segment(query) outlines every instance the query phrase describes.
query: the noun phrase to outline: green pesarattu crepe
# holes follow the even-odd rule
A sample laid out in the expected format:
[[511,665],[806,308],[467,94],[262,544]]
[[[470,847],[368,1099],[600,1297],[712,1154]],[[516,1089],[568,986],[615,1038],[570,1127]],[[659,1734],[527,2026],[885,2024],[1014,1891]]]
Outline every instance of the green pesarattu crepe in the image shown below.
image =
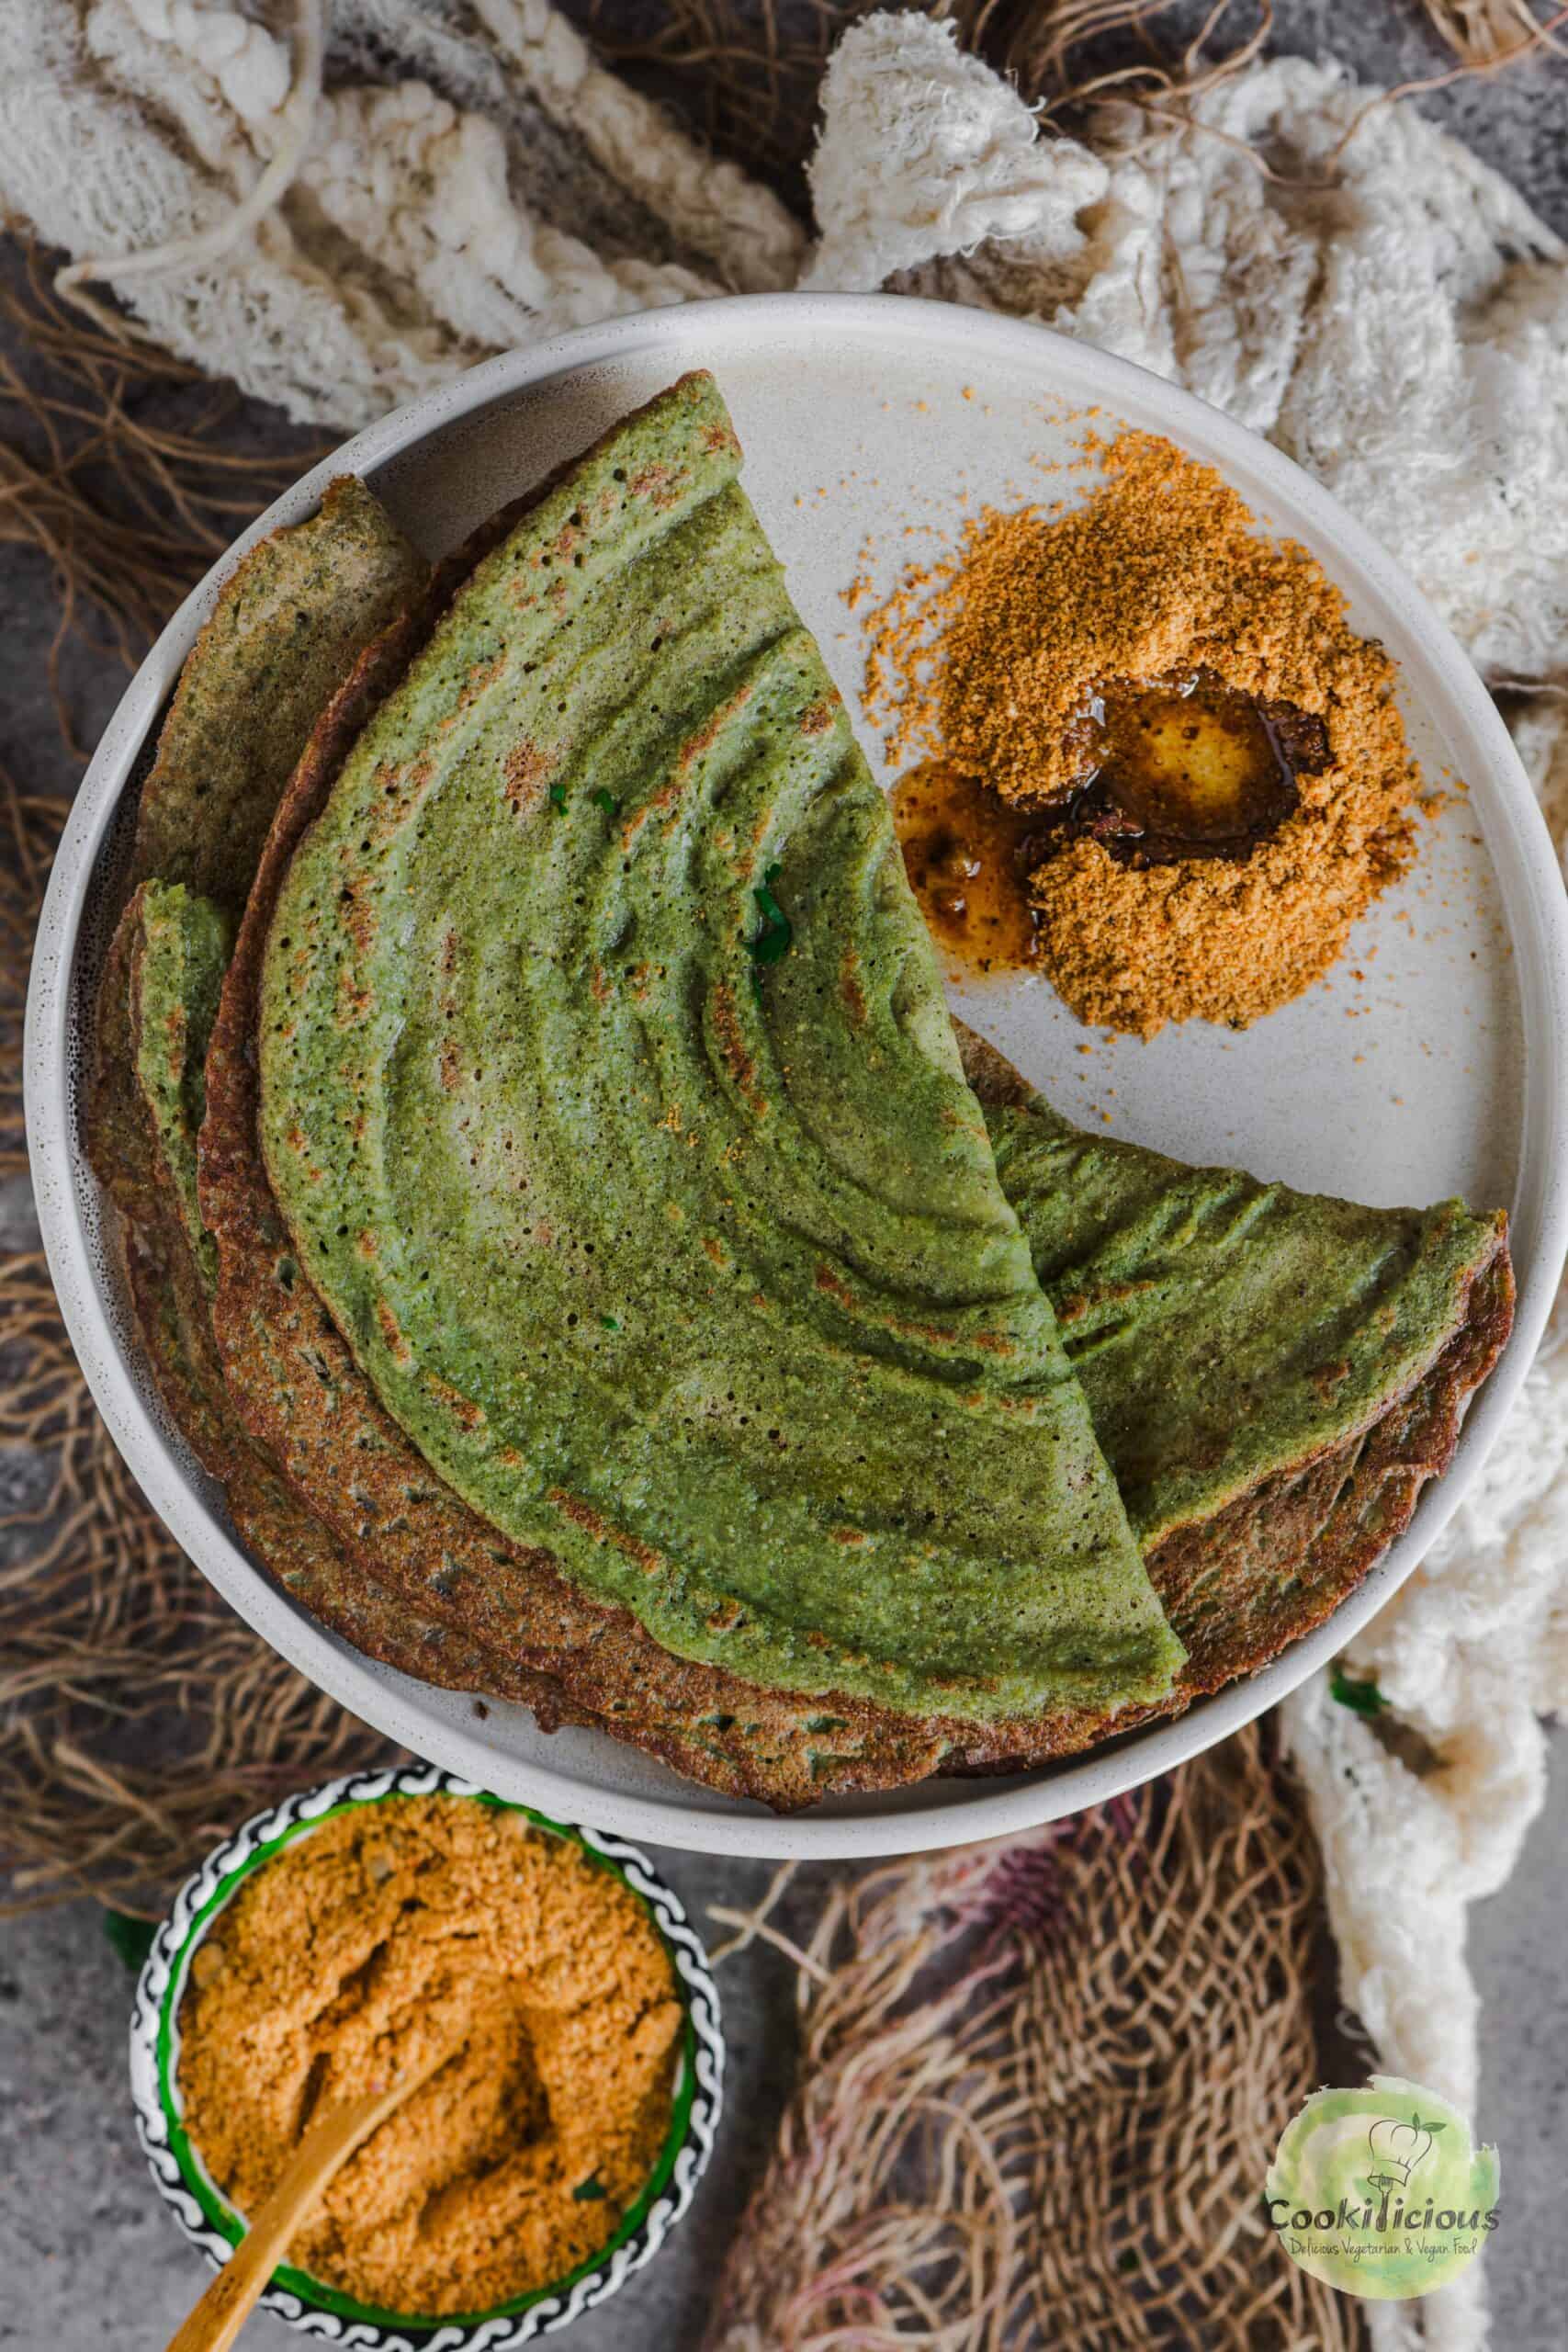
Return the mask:
[[1503,1213],[1477,1216],[1455,1200],[1427,1210],[1365,1208],[1216,1168],[1193,1169],[1148,1149],[1080,1131],[1061,1116],[985,1042],[960,1029],[965,1069],[985,1107],[1003,1185],[1020,1216],[1164,1605],[1189,1654],[1178,1681],[1177,1708],[1263,1666],[1331,1613],[1407,1525],[1423,1485],[1449,1466],[1467,1399],[1493,1366],[1512,1326],[1514,1286]]
[[265,538],[233,569],[184,664],[139,801],[119,922],[100,977],[94,1057],[87,1091],[84,1137],[97,1175],[123,1213],[136,1216],[154,1178],[147,1130],[134,1101],[131,985],[131,947],[145,921],[145,885],[188,892],[188,899],[164,900],[164,911],[191,905],[190,922],[231,931],[244,906],[264,840],[288,778],[303,752],[325,703],[365,646],[424,589],[429,571],[362,482],[346,475],[330,482],[318,514]]
[[1180,1657],[1156,1604],[961,1071],[931,950],[880,795],[738,481],[739,448],[711,379],[690,378],[615,430],[478,568],[354,745],[283,882],[270,930],[257,1028],[266,1170],[301,1265],[387,1411],[453,1489],[516,1544],[545,1547],[588,1600],[628,1612],[665,1651],[772,1688],[975,1722],[1160,1698]]
[[1232,1168],[1190,1168],[1156,1152],[1078,1130],[1010,1074],[1006,1095],[987,1110],[1000,1180],[1025,1227],[1036,1272],[1053,1303],[1134,1524],[1148,1547],[1226,1509],[1284,1463],[1303,1464],[1329,1440],[1371,1428],[1428,1369],[1433,1335],[1462,1325],[1477,1283],[1504,1285],[1506,1223],[1501,1213],[1480,1217],[1451,1199],[1427,1210],[1379,1210],[1260,1182]]
[[184,666],[140,804],[129,879],[131,888],[150,879],[186,885],[237,922],[283,785],[304,750],[323,707],[367,643],[424,591],[429,570],[364,484],[351,475],[330,482],[317,515],[261,540],[231,572]]
[[205,1110],[205,1063],[223,978],[232,946],[233,925],[220,906],[178,884],[152,879],[138,887],[127,913],[129,1030],[136,1083],[150,1134],[154,1166],[166,1186],[186,1242],[209,1293],[216,1284],[217,1254],[200,1221],[197,1180],[197,1142]]
[[[200,1206],[220,1245],[216,1360],[190,1245],[206,1253],[169,1207],[185,1189],[172,1171],[187,1145],[191,1102],[198,1099],[193,1071],[144,1068],[142,1136],[152,1132],[166,1204],[140,1251],[152,1299],[143,1313],[165,1392],[183,1383],[187,1426],[199,1412],[208,1434],[201,1456],[228,1479],[237,1523],[307,1605],[364,1649],[432,1679],[527,1700],[546,1724],[591,1721],[737,1795],[808,1804],[835,1789],[886,1786],[940,1770],[999,1770],[1066,1753],[1249,1670],[1334,1607],[1405,1522],[1422,1481],[1447,1462],[1465,1396],[1487,1369],[1506,1329],[1510,1285],[1499,1220],[1347,1209],[1274,1192],[1260,1211],[1247,1182],[1075,1136],[976,1041],[964,1041],[970,1079],[986,1102],[1000,1187],[1021,1216],[1041,1281],[1061,1317],[1069,1353],[1108,1456],[1122,1485],[1154,1587],[1190,1653],[1171,1689],[978,1714],[889,1707],[854,1689],[794,1690],[664,1645],[618,1598],[562,1574],[554,1523],[549,1550],[469,1507],[429,1463],[372,1387],[352,1313],[344,1310],[352,1347],[308,1278],[308,1255],[286,1231],[260,1156],[253,1052],[258,982],[274,904],[313,817],[359,754],[352,749],[383,703],[391,710],[404,676],[429,679],[453,592],[450,573],[422,616],[394,627],[334,697],[284,798],[229,973],[207,1075]],[[775,1095],[775,1067],[738,1030],[766,1111],[806,1124],[812,1147],[844,1149],[874,1195],[887,1132],[877,1085],[845,1089],[832,1081],[834,1042],[815,1034],[822,1001],[836,995],[840,1041],[860,1037],[855,1000],[891,1006],[898,993],[874,952],[871,987],[845,952],[874,900],[878,867],[867,856],[859,893],[827,890],[842,835],[819,835],[788,881],[788,842],[755,844],[728,938],[746,952],[739,977],[764,1030],[769,989],[796,984],[793,1051]],[[506,772],[517,823],[547,813],[566,827],[590,815],[619,840],[618,863],[651,831],[706,950],[721,928],[707,900],[714,868],[739,864],[719,830],[736,772],[756,754],[742,744],[725,769],[723,723],[687,768],[684,786],[640,823],[628,849],[623,839],[639,805],[661,792],[671,770],[645,774],[647,733],[634,706],[649,694],[646,662],[629,631],[605,698],[572,707],[613,715],[597,741],[622,756],[613,770],[573,741],[558,769],[539,769],[531,757]],[[424,967],[423,1037],[436,1057],[432,1107],[452,1125],[484,1104],[477,1048],[507,1038],[495,1005],[509,1007],[519,984],[505,956],[535,956],[551,940],[543,988],[550,1022],[604,1018],[592,967],[579,962],[596,1015],[550,998],[561,934],[534,922],[502,931],[485,998],[435,957]],[[652,986],[636,1018],[652,1036],[647,1052],[619,1065],[651,1090],[705,1036],[708,1082],[746,1104],[740,1072],[710,1034],[682,1016],[691,999]],[[916,1032],[917,1077],[941,1080],[961,1171],[991,1166],[973,1104],[948,1057],[934,997],[915,986],[897,1003]],[[341,1045],[355,1037],[357,933],[364,929],[352,842],[322,935],[330,966],[332,1035]],[[583,475],[547,487],[525,519],[540,572],[589,551],[560,531],[580,529]],[[443,757],[414,789],[431,800],[474,786],[475,697],[449,678],[451,724],[434,734]],[[203,958],[161,958],[152,996],[192,1039],[200,1034]],[[560,1276],[559,1317],[627,1319],[603,1295],[597,1268]],[[448,888],[476,846],[461,839],[442,868],[427,828],[400,878]],[[671,475],[644,480],[649,538],[684,528]],[[705,386],[688,399],[729,470],[728,419]],[[976,1264],[1009,1224],[993,1180],[976,1227]],[[744,684],[750,644],[739,628],[716,658],[725,681]],[[450,1038],[468,1099],[459,1106],[434,1099]],[[421,918],[395,943],[394,978],[417,993],[419,957],[404,956]],[[575,876],[572,843],[547,836],[551,875]],[[898,1371],[903,1334],[884,1333],[879,1374]],[[679,740],[701,734],[713,711],[670,718]],[[660,621],[692,631],[678,597],[658,597]],[[845,757],[842,717],[829,704],[831,743],[807,750]],[[701,1151],[683,1114],[668,1151]],[[853,1586],[861,1546],[839,1546],[844,1585]],[[905,1179],[904,1219],[919,1222],[919,1180]],[[668,453],[643,450],[625,472],[670,465]],[[1190,1322],[1204,1369],[1200,1380],[1181,1343]],[[1293,1268],[1315,1277],[1292,1310]],[[923,944],[895,924],[893,956]],[[567,701],[592,662],[575,661]],[[665,1195],[689,1215],[690,1185]],[[1014,1494],[1027,1516],[1042,1490]],[[759,533],[757,572],[773,571]],[[410,922],[402,895],[381,901]],[[544,725],[527,732],[534,747],[552,740]],[[863,1323],[842,1353],[864,1350]],[[971,1329],[995,1326],[994,1312],[975,1316]],[[446,1015],[440,992],[465,1000]],[[840,1248],[849,1221],[840,1218],[832,1240]]]

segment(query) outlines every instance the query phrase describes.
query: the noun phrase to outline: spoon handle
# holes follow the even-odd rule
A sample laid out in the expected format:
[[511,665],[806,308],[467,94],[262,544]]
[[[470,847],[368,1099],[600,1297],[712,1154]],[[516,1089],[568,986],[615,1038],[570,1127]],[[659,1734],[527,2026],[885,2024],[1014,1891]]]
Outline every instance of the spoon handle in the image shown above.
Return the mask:
[[296,2232],[342,2165],[368,2135],[453,2055],[458,2044],[441,2045],[416,2067],[361,2098],[334,2104],[307,2132],[243,2238],[171,2340],[166,2352],[228,2352]]

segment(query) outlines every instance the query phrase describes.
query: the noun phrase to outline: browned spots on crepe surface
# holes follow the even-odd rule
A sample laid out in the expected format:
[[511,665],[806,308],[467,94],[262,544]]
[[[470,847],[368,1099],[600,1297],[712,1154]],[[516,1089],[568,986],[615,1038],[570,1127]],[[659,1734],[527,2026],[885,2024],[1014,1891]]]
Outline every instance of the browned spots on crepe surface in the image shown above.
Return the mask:
[[716,985],[713,997],[714,1021],[722,1057],[741,1095],[759,1117],[764,1114],[768,1105],[759,1085],[756,1062],[747,1048],[739,1020],[734,989],[727,982]]
[[549,1489],[548,1498],[560,1513],[600,1543],[609,1544],[635,1562],[648,1575],[658,1573],[666,1566],[661,1555],[653,1547],[614,1526],[584,1500],[558,1488]]
[[385,1299],[378,1300],[376,1307],[376,1319],[383,1340],[389,1351],[400,1364],[406,1366],[412,1362],[412,1351],[400,1329],[391,1308]]
[[844,1003],[852,1020],[858,1025],[864,1025],[868,1017],[868,1005],[860,979],[860,958],[857,951],[852,943],[845,945],[840,961],[840,990]]
[[536,743],[525,739],[510,748],[503,763],[504,793],[509,804],[518,816],[531,816],[542,804],[554,765],[553,757]]

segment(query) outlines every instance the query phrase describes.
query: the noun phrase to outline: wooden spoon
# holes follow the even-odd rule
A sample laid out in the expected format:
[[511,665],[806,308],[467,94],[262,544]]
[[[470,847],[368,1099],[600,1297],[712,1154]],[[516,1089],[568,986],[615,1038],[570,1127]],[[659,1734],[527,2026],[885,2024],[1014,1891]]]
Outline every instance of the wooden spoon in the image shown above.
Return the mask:
[[461,2037],[441,2043],[418,2064],[356,2098],[337,2102],[311,2125],[243,2240],[169,2343],[166,2352],[228,2352],[299,2225],[353,2152],[461,2047]]

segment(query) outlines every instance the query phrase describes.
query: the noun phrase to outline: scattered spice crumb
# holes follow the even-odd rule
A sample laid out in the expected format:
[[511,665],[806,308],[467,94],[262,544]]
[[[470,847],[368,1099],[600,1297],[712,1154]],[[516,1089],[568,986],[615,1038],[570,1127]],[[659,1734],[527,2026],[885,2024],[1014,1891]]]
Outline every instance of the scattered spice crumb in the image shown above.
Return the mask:
[[1393,698],[1394,669],[1383,649],[1350,629],[1340,594],[1302,547],[1260,537],[1247,506],[1217,473],[1158,437],[1130,431],[1088,450],[1105,478],[1088,499],[1054,520],[1034,504],[976,516],[950,558],[913,570],[867,623],[866,701],[894,762],[936,761],[1027,812],[1066,803],[1084,784],[1084,723],[1101,690],[1212,676],[1232,693],[1306,716],[1325,745],[1319,765],[1293,773],[1294,806],[1243,854],[1129,859],[1087,831],[1048,827],[1022,874],[1036,922],[1032,952],[1075,1013],[1087,1023],[1149,1037],[1168,1022],[1201,1018],[1240,1028],[1301,993],[1336,962],[1357,919],[1414,861],[1419,780]]

